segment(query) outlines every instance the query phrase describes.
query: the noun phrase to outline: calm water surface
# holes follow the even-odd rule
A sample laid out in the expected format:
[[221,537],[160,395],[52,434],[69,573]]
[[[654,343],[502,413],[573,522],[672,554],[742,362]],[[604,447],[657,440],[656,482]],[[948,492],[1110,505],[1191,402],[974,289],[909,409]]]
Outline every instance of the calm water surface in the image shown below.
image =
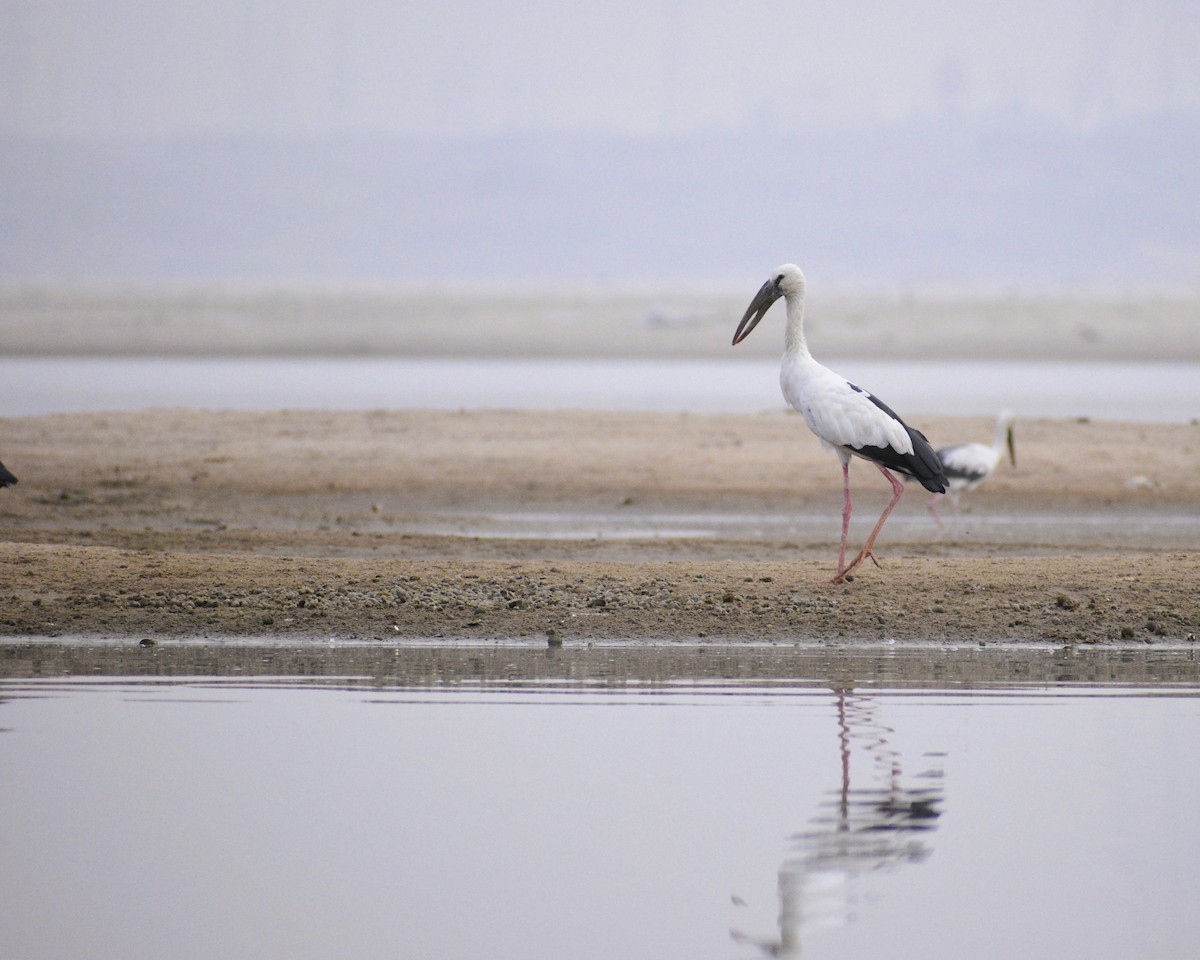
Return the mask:
[[[589,409],[712,412],[755,412],[782,408],[777,361],[697,361],[341,358],[277,359],[51,358],[0,358],[0,409],[6,417],[61,412],[179,407],[218,409],[359,409],[428,408]],[[977,362],[847,361],[832,364],[838,372],[868,388],[894,407],[911,415],[945,412],[992,416],[1006,406],[1021,416],[1074,417],[1180,422],[1200,417],[1200,365],[1177,363],[1089,363],[1014,361]]]
[[830,651],[783,648],[461,648],[86,646],[0,646],[0,929],[10,957],[596,957],[1191,958],[1200,940],[1200,764],[1200,668],[1195,651]]

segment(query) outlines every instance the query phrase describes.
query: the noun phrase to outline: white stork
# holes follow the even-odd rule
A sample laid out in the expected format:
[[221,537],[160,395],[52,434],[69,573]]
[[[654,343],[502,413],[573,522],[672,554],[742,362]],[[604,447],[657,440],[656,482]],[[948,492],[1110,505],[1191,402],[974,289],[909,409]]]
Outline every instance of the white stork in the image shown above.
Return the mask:
[[[815,361],[809,352],[803,333],[805,279],[801,270],[791,263],[778,268],[756,294],[735,331],[733,346],[747,337],[774,302],[783,296],[787,310],[785,345],[780,374],[782,392],[789,405],[801,413],[811,431],[836,453],[842,464],[844,500],[840,550],[834,583],[845,582],[868,556],[879,566],[873,552],[874,541],[903,493],[904,486],[888,469],[917,480],[929,491],[944,494],[948,481],[932,447],[922,433],[909,427],[884,402]],[[845,557],[851,510],[849,463],[854,455],[873,462],[892,486],[893,495],[862,549],[847,566]]]
[[[966,443],[948,446],[938,449],[936,453],[948,481],[948,494],[953,509],[957,514],[960,494],[973,490],[985,481],[997,467],[1006,448],[1012,465],[1016,467],[1013,431],[1014,415],[1005,409],[998,415],[992,444]],[[936,496],[930,498],[928,507],[939,527],[944,527],[936,508]]]
[[18,482],[17,477],[5,468],[2,462],[0,462],[0,488],[15,484]]

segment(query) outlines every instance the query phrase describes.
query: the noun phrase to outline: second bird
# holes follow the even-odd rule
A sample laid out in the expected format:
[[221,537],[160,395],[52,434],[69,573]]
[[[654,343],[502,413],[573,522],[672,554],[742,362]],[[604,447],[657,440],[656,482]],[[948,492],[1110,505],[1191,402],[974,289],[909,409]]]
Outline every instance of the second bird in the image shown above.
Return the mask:
[[[997,467],[1006,448],[1012,466],[1016,468],[1016,461],[1013,432],[1014,415],[1006,410],[1000,413],[997,420],[992,444],[966,443],[939,448],[936,452],[948,480],[948,493],[954,512],[958,513],[960,495],[974,489],[984,482]],[[928,505],[930,511],[940,528],[944,525],[937,511],[937,497],[932,497]]]

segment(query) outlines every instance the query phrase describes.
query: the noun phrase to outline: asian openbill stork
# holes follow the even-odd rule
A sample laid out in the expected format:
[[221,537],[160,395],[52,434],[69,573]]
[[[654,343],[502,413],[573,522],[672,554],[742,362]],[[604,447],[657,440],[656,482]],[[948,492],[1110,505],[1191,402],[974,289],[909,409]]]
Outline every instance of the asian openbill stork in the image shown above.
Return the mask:
[[[755,295],[734,334],[733,346],[747,337],[778,298],[785,298],[787,314],[785,345],[780,374],[782,392],[789,405],[801,413],[811,431],[839,457],[842,466],[844,500],[840,548],[834,584],[847,581],[868,556],[879,566],[872,547],[883,525],[904,492],[904,486],[890,471],[918,480],[929,492],[945,493],[948,481],[932,447],[921,432],[907,426],[895,412],[873,395],[818,363],[810,354],[802,329],[806,280],[801,270],[791,263],[778,267]],[[893,495],[861,550],[848,565],[845,558],[851,510],[849,466],[852,456],[872,461],[892,486]]]
[[[1013,431],[1014,417],[1011,411],[1005,410],[998,415],[992,444],[966,443],[939,448],[936,453],[948,481],[947,493],[953,508],[957,514],[961,494],[973,490],[985,481],[997,467],[1006,448],[1012,465],[1016,467]],[[936,508],[936,496],[930,498],[928,508],[941,529],[943,524]]]

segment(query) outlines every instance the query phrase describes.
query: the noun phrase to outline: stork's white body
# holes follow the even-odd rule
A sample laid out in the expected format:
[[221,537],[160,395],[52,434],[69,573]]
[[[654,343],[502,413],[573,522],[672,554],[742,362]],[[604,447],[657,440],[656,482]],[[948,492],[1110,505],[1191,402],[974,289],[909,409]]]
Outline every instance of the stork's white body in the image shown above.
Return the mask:
[[801,340],[801,352],[784,352],[780,374],[781,390],[788,404],[802,414],[809,428],[827,447],[851,455],[861,455],[860,450],[866,447],[891,448],[903,454],[913,454],[912,441],[903,424],[895,418],[883,415],[868,393],[813,359]]
[[949,486],[947,493],[952,501],[956,501],[960,494],[975,489],[995,470],[1001,460],[1001,450],[995,447],[978,443],[970,443],[951,448],[939,455],[948,471]]
[[868,392],[858,387],[814,359],[807,345],[803,328],[805,281],[797,269],[799,276],[792,289],[784,293],[787,311],[785,347],[781,362],[780,383],[782,392],[789,405],[802,414],[809,428],[828,447],[846,455],[860,455],[863,448],[891,448],[902,454],[912,454],[914,448],[906,427],[896,416],[885,413]]

